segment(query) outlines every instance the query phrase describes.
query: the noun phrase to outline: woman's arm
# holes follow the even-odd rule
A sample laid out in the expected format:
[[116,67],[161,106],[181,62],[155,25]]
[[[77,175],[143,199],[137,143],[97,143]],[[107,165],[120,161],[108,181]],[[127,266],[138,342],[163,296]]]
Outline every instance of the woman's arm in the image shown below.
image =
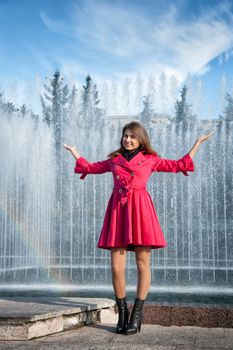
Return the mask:
[[191,149],[188,153],[189,154],[191,158],[193,158],[197,150],[201,144],[205,141],[210,138],[210,137],[214,131],[212,131],[207,134],[208,135],[203,135],[198,137],[195,143]]
[[158,156],[152,157],[152,172],[174,172],[172,173],[182,172],[185,176],[189,176],[188,175],[187,171],[194,171],[194,163],[192,159],[189,155],[188,153],[181,158],[177,160],[162,158]]
[[76,160],[80,158],[81,157],[79,153],[77,152],[76,147],[77,146],[69,146],[65,144],[64,143],[64,147],[68,150],[69,150]]
[[175,172],[173,173],[181,172],[185,175],[188,176],[187,170],[188,171],[194,171],[194,163],[192,159],[198,148],[201,144],[203,142],[209,138],[214,131],[211,131],[209,134],[198,137],[195,143],[189,152],[189,153],[186,154],[181,158],[177,160],[165,159],[167,158],[154,157],[152,169],[152,171],[159,172]]
[[108,172],[111,172],[111,169],[110,164],[111,160],[109,159],[97,162],[91,163],[86,159],[80,155],[77,151],[75,146],[72,147],[64,144],[64,147],[70,151],[76,160],[75,169],[74,167],[74,172],[78,174],[82,174],[80,178],[80,179],[84,179],[85,178],[87,174],[100,174]]

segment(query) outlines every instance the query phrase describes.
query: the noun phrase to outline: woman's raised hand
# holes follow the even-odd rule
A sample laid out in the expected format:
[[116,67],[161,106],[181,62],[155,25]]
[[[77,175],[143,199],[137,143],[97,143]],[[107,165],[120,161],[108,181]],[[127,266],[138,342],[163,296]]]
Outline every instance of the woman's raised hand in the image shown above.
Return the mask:
[[197,150],[201,144],[205,141],[210,138],[214,131],[210,131],[208,134],[199,136],[196,141],[195,143],[189,152],[190,157],[193,158]]
[[64,144],[63,145],[64,147],[71,152],[73,156],[77,159],[80,158],[80,154],[77,152],[76,147],[77,146],[71,146]]
[[68,150],[72,152],[72,151],[76,151],[76,146],[71,146],[64,144],[64,147]]
[[197,142],[201,144],[202,143],[211,137],[211,136],[214,132],[215,131],[210,131],[208,134],[199,136],[197,139]]

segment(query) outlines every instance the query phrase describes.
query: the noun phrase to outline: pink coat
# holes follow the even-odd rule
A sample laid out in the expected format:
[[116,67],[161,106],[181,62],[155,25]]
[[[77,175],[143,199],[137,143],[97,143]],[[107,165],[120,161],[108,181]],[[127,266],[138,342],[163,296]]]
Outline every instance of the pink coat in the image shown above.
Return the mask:
[[180,172],[187,176],[187,171],[194,171],[194,164],[192,159],[188,153],[178,160],[171,160],[163,158],[153,154],[144,154],[142,150],[128,162],[121,154],[112,159],[107,159],[99,162],[89,163],[84,157],[80,157],[76,162],[74,173],[82,173],[81,179],[84,179],[87,174],[100,174],[108,172],[112,172],[114,183],[113,191],[109,200],[106,211],[102,228],[97,246],[98,248],[109,249],[119,247],[125,247],[129,250],[133,251],[135,246],[149,246],[152,248],[162,248],[167,245],[150,195],[145,188],[150,175],[154,172],[171,172],[175,173]]

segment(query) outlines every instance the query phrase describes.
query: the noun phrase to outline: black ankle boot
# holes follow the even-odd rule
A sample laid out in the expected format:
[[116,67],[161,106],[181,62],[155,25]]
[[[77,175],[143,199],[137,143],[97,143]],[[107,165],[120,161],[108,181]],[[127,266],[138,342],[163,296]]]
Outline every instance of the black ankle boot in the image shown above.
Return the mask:
[[130,319],[126,332],[126,334],[132,334],[137,333],[138,330],[140,333],[141,327],[141,323],[143,318],[142,311],[143,305],[145,300],[139,298],[135,298],[135,300],[133,308],[131,314]]
[[125,333],[128,323],[129,311],[127,305],[126,298],[118,298],[115,296],[118,309],[119,316],[117,325],[116,329],[116,333]]

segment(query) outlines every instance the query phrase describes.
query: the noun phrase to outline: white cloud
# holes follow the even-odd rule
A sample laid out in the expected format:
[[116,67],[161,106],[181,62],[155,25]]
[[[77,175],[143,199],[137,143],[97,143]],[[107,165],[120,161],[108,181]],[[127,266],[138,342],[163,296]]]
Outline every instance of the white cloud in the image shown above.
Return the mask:
[[42,21],[49,30],[57,32],[65,32],[67,27],[66,26],[62,21],[56,21],[51,19],[46,13],[42,12],[40,13],[40,17]]
[[87,46],[107,54],[114,55],[121,58],[133,56],[136,52],[140,52],[146,48],[149,49],[146,42],[141,40],[142,36],[141,29],[146,30],[148,19],[123,6],[121,7],[115,5],[103,3],[85,2],[82,7],[77,7],[72,17],[73,21],[74,34],[76,38]]
[[[79,79],[83,82],[85,76],[90,73],[99,86],[106,80],[118,80],[119,84],[123,84],[126,77],[134,84],[138,72],[142,73],[145,86],[148,78],[151,74],[157,79],[163,71],[168,78],[175,75],[179,83],[183,82],[189,72],[193,75],[202,75],[211,70],[211,61],[218,56],[220,64],[226,62],[233,54],[233,33],[232,29],[233,17],[227,2],[219,2],[218,6],[212,9],[203,4],[203,12],[189,18],[181,17],[179,7],[174,5],[169,7],[166,12],[153,13],[153,7],[149,13],[147,5],[135,5],[136,2],[108,2],[88,0],[75,5],[70,15],[62,19],[53,19],[44,12],[40,13],[41,20],[50,31],[65,34],[61,36],[62,43],[59,47],[52,44],[45,47],[38,45],[31,48],[32,57],[39,62],[46,75],[52,75],[55,68],[59,68],[69,82],[75,82]],[[9,89],[12,95],[16,94],[14,89]],[[14,98],[21,101],[19,94]],[[129,93],[136,93],[133,87]]]
[[[116,69],[120,72],[124,71],[124,64],[131,65],[131,72],[136,70],[161,71],[176,73],[177,76],[186,76],[188,72],[195,74],[202,74],[209,69],[209,62],[224,52],[228,51],[233,47],[232,18],[226,3],[222,3],[215,9],[205,8],[205,12],[187,22],[178,20],[178,10],[172,5],[167,12],[158,18],[154,18],[134,8],[120,7],[114,4],[89,1],[82,4],[82,6],[77,6],[75,11],[72,16],[73,22],[73,34],[84,46],[84,47],[97,55],[105,56],[111,63],[114,62]],[[228,21],[226,21],[226,16],[228,16]]]
[[78,76],[90,73],[98,80],[117,78],[134,77],[139,71],[145,75],[165,73],[168,77],[175,75],[180,82],[184,80],[188,73],[202,75],[211,70],[210,62],[218,56],[220,63],[225,61],[232,55],[233,39],[232,25],[233,17],[227,2],[221,2],[214,8],[203,4],[203,12],[199,12],[198,16],[181,17],[179,7],[171,6],[159,15],[153,13],[153,7],[149,13],[148,8],[127,3],[119,3],[89,0],[75,4],[69,20],[53,21],[45,13],[41,13],[41,18],[44,24],[52,31],[62,32],[69,35],[69,39],[73,37],[72,57],[68,50],[64,50],[64,53],[57,55],[56,50],[51,49],[50,56],[52,61],[57,62],[65,74],[69,76],[77,74]]

